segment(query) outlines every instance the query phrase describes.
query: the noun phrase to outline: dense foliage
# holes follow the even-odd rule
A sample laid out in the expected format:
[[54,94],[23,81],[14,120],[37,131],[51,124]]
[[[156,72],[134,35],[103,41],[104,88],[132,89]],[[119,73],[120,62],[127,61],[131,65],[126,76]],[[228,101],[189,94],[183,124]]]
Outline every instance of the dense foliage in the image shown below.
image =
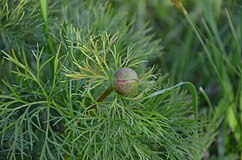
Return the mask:
[[[0,87],[0,159],[67,159],[103,159],[107,160],[154,159],[241,159],[242,111],[242,98],[241,19],[240,15],[241,5],[237,1],[209,0],[184,1],[178,0],[83,0],[57,0],[0,0],[0,74],[1,78]],[[115,83],[115,71],[128,66],[137,72],[139,79],[138,90],[128,96],[122,96],[114,91],[109,94],[106,99],[98,100],[105,90]]]
[[[0,156],[9,159],[151,159],[184,159],[198,157],[202,151],[199,145],[199,124],[197,112],[197,100],[195,88],[191,83],[181,83],[173,87],[162,90],[161,89],[166,86],[165,77],[160,75],[152,75],[152,67],[148,67],[148,61],[160,56],[161,50],[160,40],[156,40],[153,35],[154,33],[148,24],[138,25],[135,17],[130,17],[128,12],[113,8],[112,4],[107,2],[94,2],[62,1],[58,3],[43,0],[39,1],[11,1],[3,0],[1,6],[1,53],[1,65],[2,75],[0,101]],[[135,70],[139,77],[139,90],[130,96],[124,97],[112,92],[107,99],[101,102],[95,100],[113,81],[115,71],[123,67],[129,67]],[[180,86],[187,86],[190,92],[185,88],[180,91]],[[97,108],[89,109],[94,103]]]

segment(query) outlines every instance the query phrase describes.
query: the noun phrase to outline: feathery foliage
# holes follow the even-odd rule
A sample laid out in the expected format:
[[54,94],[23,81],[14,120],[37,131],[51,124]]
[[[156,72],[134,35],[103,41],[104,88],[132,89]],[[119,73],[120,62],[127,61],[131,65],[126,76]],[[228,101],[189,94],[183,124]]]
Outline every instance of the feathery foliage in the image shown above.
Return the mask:
[[[192,83],[181,83],[173,87],[161,90],[165,85],[164,76],[152,76],[152,69],[147,66],[147,61],[161,53],[160,40],[155,40],[148,25],[140,27],[133,18],[127,19],[125,13],[116,14],[117,10],[114,11],[109,3],[94,2],[64,1],[60,4],[56,4],[46,8],[48,2],[40,0],[40,6],[36,7],[36,2],[27,3],[23,5],[21,11],[32,7],[37,9],[43,17],[34,22],[43,27],[38,32],[29,25],[30,39],[34,34],[42,36],[29,43],[38,43],[34,46],[30,45],[23,45],[22,41],[15,41],[10,39],[9,43],[3,43],[2,52],[4,59],[4,63],[9,64],[10,75],[2,79],[0,94],[0,156],[9,159],[126,159],[194,159],[202,147],[198,138],[200,133],[199,129],[200,125],[198,115],[196,91]],[[140,80],[140,86],[138,91],[130,96],[123,97],[113,92],[102,102],[97,102],[96,98],[112,83],[115,70],[123,67],[131,67],[138,73]],[[27,22],[35,19],[35,16],[25,15],[19,21]],[[97,105],[96,109],[89,110],[89,105]],[[184,85],[188,86],[190,93],[184,88],[180,88]],[[19,34],[25,34],[20,26]],[[53,9],[57,12],[46,12]],[[13,36],[6,33],[5,37]],[[9,47],[5,44],[14,44]],[[17,15],[21,15],[20,10]]]

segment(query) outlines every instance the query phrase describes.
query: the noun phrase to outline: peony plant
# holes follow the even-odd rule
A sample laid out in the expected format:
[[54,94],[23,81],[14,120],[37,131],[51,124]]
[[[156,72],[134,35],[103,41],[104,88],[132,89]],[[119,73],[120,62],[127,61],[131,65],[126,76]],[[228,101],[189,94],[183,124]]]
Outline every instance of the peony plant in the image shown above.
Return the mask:
[[[103,159],[107,160],[130,159],[194,159],[199,153],[199,130],[200,123],[198,119],[196,90],[191,83],[183,82],[171,87],[163,75],[153,75],[153,68],[146,64],[153,57],[160,56],[160,41],[153,38],[147,26],[137,26],[137,21],[127,18],[127,12],[113,10],[111,3],[95,3],[88,1],[67,1],[53,5],[52,1],[41,0],[28,3],[11,2],[11,6],[18,6],[17,12],[25,18],[18,19],[18,25],[11,27],[11,36],[1,29],[1,55],[4,60],[2,62],[7,68],[0,85],[0,156],[9,159],[38,159],[43,160],[70,159]],[[30,19],[22,11],[29,11],[29,7],[33,9]],[[8,13],[1,13],[0,17],[7,21],[12,19],[6,19]],[[25,41],[12,36],[16,32],[21,37],[25,37]],[[4,6],[8,8],[9,2],[4,0]],[[34,26],[26,25],[31,19]],[[185,88],[180,86],[187,86],[190,92]]]

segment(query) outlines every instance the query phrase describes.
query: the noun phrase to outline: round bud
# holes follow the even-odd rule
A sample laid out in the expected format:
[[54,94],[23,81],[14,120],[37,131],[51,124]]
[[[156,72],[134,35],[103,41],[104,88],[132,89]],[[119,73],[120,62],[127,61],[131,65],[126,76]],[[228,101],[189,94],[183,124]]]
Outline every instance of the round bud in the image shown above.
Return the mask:
[[138,88],[138,84],[139,82],[137,73],[132,69],[130,68],[122,68],[115,72],[116,90],[117,93],[123,96],[127,96],[135,92]]

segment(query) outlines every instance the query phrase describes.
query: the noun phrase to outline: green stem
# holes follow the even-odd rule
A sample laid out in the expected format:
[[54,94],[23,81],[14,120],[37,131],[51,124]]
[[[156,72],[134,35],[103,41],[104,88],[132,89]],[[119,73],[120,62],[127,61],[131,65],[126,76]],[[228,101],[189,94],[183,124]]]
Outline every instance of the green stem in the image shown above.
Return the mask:
[[97,102],[101,102],[113,91],[113,87],[110,85],[103,93],[97,100]]
[[[113,87],[110,85],[98,98],[96,101],[98,102],[102,102],[113,90]],[[96,109],[96,104],[94,104],[90,106],[89,109],[89,110],[92,109]]]
[[205,44],[205,43],[202,38],[195,25],[195,23],[194,25],[190,17],[185,9],[186,8],[182,8],[183,13],[185,16],[187,20],[191,26],[199,41],[204,49],[205,52],[212,67],[219,79],[221,79],[219,72],[216,65],[214,63],[210,53],[208,49]]
[[48,51],[50,54],[53,53],[53,49],[51,41],[49,34],[49,32],[47,20],[47,0],[40,0],[40,4],[41,12],[43,23],[43,28],[45,35],[46,41],[47,39],[48,47]]
[[[41,16],[42,16],[43,24],[43,29],[46,41],[47,41],[47,50],[49,54],[53,54],[54,52],[52,45],[52,42],[50,37],[49,34],[48,22],[47,15],[47,0],[40,0]],[[54,65],[54,63],[50,63],[51,73],[49,74],[53,75],[55,74]]]

